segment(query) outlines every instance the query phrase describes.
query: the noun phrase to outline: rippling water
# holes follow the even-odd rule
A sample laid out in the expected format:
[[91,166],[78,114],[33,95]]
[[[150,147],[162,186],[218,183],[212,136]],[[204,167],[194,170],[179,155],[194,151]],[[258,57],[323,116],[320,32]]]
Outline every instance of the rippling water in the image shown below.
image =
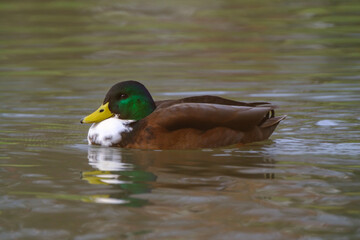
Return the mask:
[[[123,1],[106,0],[94,1],[54,1],[28,0],[24,1],[1,1],[0,6],[0,89],[1,93],[0,124],[0,239],[254,239],[360,239],[360,140],[360,31],[360,2],[320,0],[303,2],[275,1]],[[120,80],[136,79],[144,83],[157,100],[203,94],[212,94],[242,101],[271,101],[279,106],[278,113],[289,115],[269,140],[240,147],[183,151],[152,151],[89,147],[86,142],[88,126],[80,125],[79,119],[97,108],[109,87]]]

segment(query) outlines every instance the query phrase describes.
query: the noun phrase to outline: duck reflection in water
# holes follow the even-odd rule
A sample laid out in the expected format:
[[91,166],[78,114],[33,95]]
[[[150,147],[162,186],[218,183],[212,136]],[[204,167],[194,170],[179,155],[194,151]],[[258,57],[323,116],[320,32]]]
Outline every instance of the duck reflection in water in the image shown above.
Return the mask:
[[149,201],[132,197],[133,194],[137,194],[150,192],[151,189],[148,183],[156,180],[156,176],[152,173],[141,170],[131,163],[125,163],[122,159],[122,154],[119,149],[111,148],[106,148],[92,147],[88,149],[88,157],[89,165],[96,170],[94,171],[88,171],[82,172],[82,178],[92,184],[96,184],[109,185],[113,188],[120,190],[114,194],[112,189],[111,192],[108,196],[97,202],[105,203],[122,204],[129,206],[144,206]]
[[153,151],[149,150],[141,151],[126,150],[133,155],[133,163],[148,171],[153,173],[158,176],[156,182],[153,186],[157,188],[182,189],[191,190],[224,190],[231,186],[233,183],[246,181],[246,179],[275,179],[275,160],[261,152],[249,151],[249,152],[237,149],[207,149],[203,150],[191,150]]
[[90,147],[88,151],[88,157],[89,163],[92,167],[101,171],[129,171],[134,169],[134,165],[130,163],[126,163],[122,162],[121,150],[120,152],[117,148],[102,148]]
[[[124,198],[136,194],[150,193],[161,188],[195,190],[223,190],[233,187],[234,183],[243,182],[247,179],[271,179],[275,178],[274,171],[275,161],[271,158],[262,153],[254,151],[247,151],[236,149],[215,149],[187,151],[163,151],[141,150],[130,150],[115,148],[89,147],[88,154],[89,165],[97,170],[83,173],[83,178],[92,184],[101,184],[110,185],[121,190],[120,197]],[[143,195],[140,197],[147,197]]]

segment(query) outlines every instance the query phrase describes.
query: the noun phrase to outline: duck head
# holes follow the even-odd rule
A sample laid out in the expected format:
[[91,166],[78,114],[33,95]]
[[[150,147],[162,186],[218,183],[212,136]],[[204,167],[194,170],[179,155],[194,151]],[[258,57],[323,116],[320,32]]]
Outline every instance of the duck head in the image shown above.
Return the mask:
[[129,120],[139,120],[144,118],[150,114],[155,110],[156,106],[154,101],[151,95],[144,85],[136,81],[124,81],[116,84],[110,88],[106,95],[102,105],[95,111],[81,120],[80,123],[97,123],[102,121],[108,118],[115,116],[120,119]]

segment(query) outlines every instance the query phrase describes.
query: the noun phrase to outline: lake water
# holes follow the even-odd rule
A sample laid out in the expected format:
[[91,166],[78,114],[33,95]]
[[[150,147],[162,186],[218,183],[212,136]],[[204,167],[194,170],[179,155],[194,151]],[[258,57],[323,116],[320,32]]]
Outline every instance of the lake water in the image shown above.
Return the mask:
[[[360,16],[360,2],[335,0],[293,1],[213,1],[120,1],[110,0],[71,1],[18,0],[0,2],[0,173],[0,239],[75,239],[79,240],[110,239],[297,239],[305,240],[334,239],[360,239]],[[279,105],[278,114],[287,114],[288,118],[280,124],[270,140],[241,147],[182,151],[159,151],[129,150],[88,146],[86,140],[89,125],[80,125],[79,120],[97,108],[109,88],[116,82],[131,79],[144,83],[157,100],[204,94],[211,94],[242,101],[269,101]]]

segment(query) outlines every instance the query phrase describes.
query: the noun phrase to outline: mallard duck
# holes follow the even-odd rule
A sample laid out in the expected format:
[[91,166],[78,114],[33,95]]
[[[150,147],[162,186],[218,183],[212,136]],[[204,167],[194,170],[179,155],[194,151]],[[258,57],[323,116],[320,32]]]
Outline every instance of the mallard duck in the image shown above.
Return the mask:
[[235,101],[215,96],[196,96],[173,100],[154,101],[151,95],[144,85],[136,81],[124,81],[116,84],[109,89],[102,104],[96,111],[82,119],[80,123],[93,123],[88,132],[88,143],[95,145],[143,149],[186,149],[213,148],[238,144],[244,144],[268,139],[277,126],[286,116],[275,117],[274,106],[266,102],[254,102],[248,103]]

